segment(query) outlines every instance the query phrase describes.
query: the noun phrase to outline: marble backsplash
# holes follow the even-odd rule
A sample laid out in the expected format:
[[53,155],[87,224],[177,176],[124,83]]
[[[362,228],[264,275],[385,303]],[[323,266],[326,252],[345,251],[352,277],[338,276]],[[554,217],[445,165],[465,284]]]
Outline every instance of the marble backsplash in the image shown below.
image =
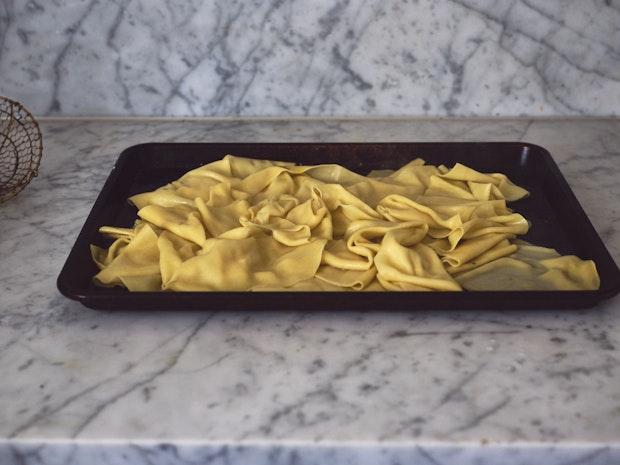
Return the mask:
[[344,116],[383,115],[421,116],[618,115],[620,105],[620,0],[567,0],[563,1],[509,0],[338,0],[334,1],[268,0],[218,0],[206,2],[195,0],[1,0],[0,5],[0,93],[22,101],[37,115],[77,115],[276,116],[337,115]]

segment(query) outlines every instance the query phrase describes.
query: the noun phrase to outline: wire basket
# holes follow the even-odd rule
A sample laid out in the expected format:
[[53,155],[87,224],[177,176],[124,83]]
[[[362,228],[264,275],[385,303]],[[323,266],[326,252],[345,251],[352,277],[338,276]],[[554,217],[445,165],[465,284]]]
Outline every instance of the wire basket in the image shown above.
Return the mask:
[[30,182],[33,177],[38,175],[38,170],[42,154],[42,137],[38,123],[31,113],[19,103],[8,98],[0,96],[0,203],[4,202],[18,194]]

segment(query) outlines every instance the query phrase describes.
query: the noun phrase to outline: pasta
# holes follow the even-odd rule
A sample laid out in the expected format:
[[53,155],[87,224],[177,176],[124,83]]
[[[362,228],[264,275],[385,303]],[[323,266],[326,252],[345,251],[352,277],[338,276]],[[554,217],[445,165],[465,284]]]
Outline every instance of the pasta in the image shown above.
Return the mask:
[[289,163],[229,156],[191,171],[173,182],[154,191],[136,195],[128,199],[139,209],[134,228],[102,227],[99,232],[115,240],[107,250],[91,245],[92,257],[100,270],[93,280],[100,286],[122,286],[132,291],[451,291],[474,290],[586,290],[599,288],[599,279],[594,262],[573,256],[560,256],[555,250],[531,245],[516,239],[529,231],[529,221],[506,205],[529,194],[500,173],[481,173],[458,163],[452,168],[428,165],[419,158],[394,171],[375,171],[364,177],[338,165],[297,166]]

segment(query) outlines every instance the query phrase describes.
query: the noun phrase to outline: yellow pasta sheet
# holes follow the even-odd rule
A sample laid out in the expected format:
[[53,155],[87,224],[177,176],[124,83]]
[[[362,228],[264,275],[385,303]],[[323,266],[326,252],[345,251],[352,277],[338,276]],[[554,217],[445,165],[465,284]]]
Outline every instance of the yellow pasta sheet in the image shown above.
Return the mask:
[[532,246],[515,239],[529,231],[529,221],[506,205],[529,194],[500,173],[481,173],[458,163],[452,168],[428,165],[419,158],[395,171],[379,171],[363,176],[338,165],[297,166],[288,163],[229,156],[189,172],[176,181],[151,192],[142,193],[129,199],[138,209],[138,217],[133,228],[102,227],[100,232],[115,239],[107,250],[91,245],[92,256],[100,271],[93,279],[101,286],[123,286],[132,291],[271,291],[275,290],[358,291],[561,290],[598,289],[599,279],[594,262],[572,256],[560,256],[555,250]]

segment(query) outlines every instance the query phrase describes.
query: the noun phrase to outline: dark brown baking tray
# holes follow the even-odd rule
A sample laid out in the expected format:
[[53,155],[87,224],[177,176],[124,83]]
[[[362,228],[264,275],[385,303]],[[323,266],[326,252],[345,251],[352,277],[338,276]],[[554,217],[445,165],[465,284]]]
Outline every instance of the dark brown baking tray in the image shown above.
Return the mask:
[[[620,272],[547,150],[536,145],[519,142],[477,142],[473,143],[153,143],[131,146],[120,155],[89,215],[59,276],[57,284],[61,293],[91,308],[115,310],[147,309],[262,310],[397,310],[440,309],[550,309],[591,307],[620,292]],[[557,249],[561,254],[574,254],[584,259],[595,260],[601,280],[601,288],[596,291],[567,291],[391,292],[143,292],[131,293],[121,288],[98,288],[91,281],[98,270],[90,257],[89,244],[110,245],[97,231],[101,225],[132,226],[137,210],[126,201],[130,195],[154,189],[176,179],[189,170],[220,158],[228,153],[248,157],[292,161],[303,164],[338,163],[364,175],[373,169],[395,169],[419,156],[431,164],[443,164],[450,166],[459,161],[480,171],[505,173],[515,182],[531,191],[531,197],[509,204],[532,222],[531,231],[523,238],[534,244]]]

